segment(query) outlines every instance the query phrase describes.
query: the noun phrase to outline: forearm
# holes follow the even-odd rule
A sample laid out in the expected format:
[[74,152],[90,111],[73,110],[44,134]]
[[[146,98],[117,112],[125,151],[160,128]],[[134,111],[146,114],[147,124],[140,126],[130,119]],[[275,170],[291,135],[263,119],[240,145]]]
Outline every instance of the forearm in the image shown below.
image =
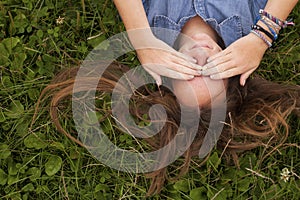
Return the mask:
[[[141,0],[114,0],[114,3],[121,17],[125,27],[127,31],[128,36],[133,46],[137,49],[147,46],[151,38],[155,37],[154,36],[150,28],[146,14]],[[145,40],[146,37],[149,40]]]
[[139,29],[149,28],[149,25],[145,11],[141,0],[114,0],[114,3],[120,15],[125,26],[126,30]]
[[264,9],[267,12],[281,20],[286,20],[286,19],[291,12],[293,8],[294,8],[298,1],[299,0],[269,0],[266,5]]

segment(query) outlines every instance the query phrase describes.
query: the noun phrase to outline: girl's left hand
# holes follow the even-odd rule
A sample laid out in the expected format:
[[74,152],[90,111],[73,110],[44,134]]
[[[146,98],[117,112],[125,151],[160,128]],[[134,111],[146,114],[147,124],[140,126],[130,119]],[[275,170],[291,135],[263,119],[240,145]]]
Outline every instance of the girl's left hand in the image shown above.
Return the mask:
[[250,75],[258,67],[263,56],[268,47],[262,39],[251,33],[239,39],[230,45],[224,50],[208,58],[207,64],[203,66],[205,70],[203,70],[202,75],[206,76],[210,76],[211,79],[222,79],[231,77],[236,75],[241,74],[240,81],[240,85],[245,85],[246,80]]

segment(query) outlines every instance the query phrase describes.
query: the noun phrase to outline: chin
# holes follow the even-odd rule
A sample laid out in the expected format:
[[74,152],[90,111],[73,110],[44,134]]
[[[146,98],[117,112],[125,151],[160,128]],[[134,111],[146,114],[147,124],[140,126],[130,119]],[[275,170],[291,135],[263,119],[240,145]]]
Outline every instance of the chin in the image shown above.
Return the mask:
[[200,76],[190,80],[186,81],[173,79],[172,82],[174,92],[180,104],[192,108],[198,107],[203,108],[207,108],[213,104],[213,106],[223,104],[226,98],[227,79],[219,80],[213,80],[208,77]]

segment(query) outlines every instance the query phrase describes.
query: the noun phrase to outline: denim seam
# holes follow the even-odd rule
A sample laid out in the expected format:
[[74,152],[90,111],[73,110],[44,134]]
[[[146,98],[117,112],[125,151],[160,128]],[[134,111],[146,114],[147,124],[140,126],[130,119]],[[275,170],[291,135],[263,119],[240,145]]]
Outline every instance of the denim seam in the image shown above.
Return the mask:
[[243,30],[240,16],[236,15],[232,15],[234,16],[229,17],[223,21],[219,24],[220,27],[228,21],[232,19],[237,19],[235,20],[234,20],[237,25],[237,33],[239,36],[243,36]]
[[194,4],[193,5],[196,12],[202,19],[207,19],[208,17],[204,4],[203,0],[194,0]]
[[179,24],[178,24],[172,20],[168,17],[164,15],[155,15],[154,18],[154,25],[155,27],[158,26],[159,23],[157,21],[158,18],[160,18],[164,19],[176,27],[180,27]]

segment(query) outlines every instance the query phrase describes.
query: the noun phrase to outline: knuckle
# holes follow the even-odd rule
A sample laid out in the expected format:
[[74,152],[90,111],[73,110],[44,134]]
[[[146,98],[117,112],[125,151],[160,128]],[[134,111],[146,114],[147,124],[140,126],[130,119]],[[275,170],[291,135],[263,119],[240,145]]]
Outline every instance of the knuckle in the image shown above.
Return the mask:
[[225,71],[226,69],[224,65],[220,65],[216,66],[217,73],[218,71],[220,73]]

